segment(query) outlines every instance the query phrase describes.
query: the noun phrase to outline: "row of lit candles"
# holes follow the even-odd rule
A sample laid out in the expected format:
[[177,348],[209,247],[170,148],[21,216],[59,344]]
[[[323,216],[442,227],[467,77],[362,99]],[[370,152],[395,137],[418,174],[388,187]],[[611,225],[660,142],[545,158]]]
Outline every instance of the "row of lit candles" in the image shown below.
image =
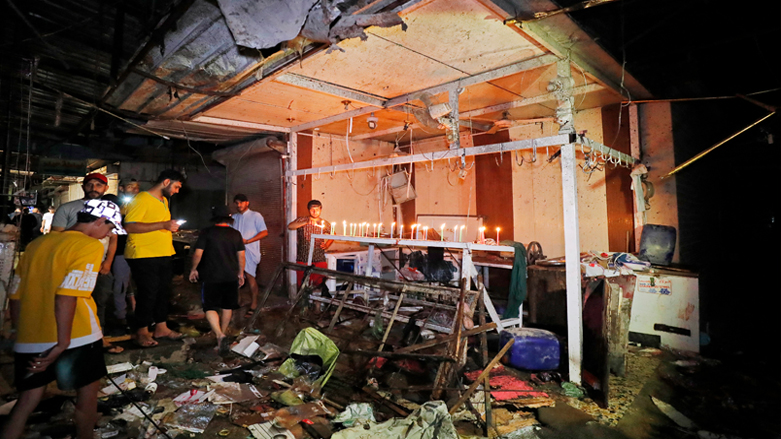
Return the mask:
[[[362,237],[374,237],[379,238],[383,227],[382,223],[371,223],[366,222],[360,223],[348,223],[343,220],[343,236]],[[417,236],[423,231],[423,240],[428,240],[428,233],[429,227],[414,223],[411,227],[411,239],[421,239]],[[453,232],[453,241],[462,242],[466,225],[455,225]],[[478,239],[479,243],[484,244],[486,227],[480,227]],[[446,224],[444,222],[440,227],[440,241],[444,241],[444,232]],[[401,224],[398,227],[398,238],[402,239],[405,225]],[[396,223],[392,222],[390,229],[390,238],[393,239],[396,228]],[[496,227],[496,243],[500,243],[500,228]],[[322,233],[326,224],[323,222],[319,225]],[[336,227],[331,227],[331,235],[335,235]],[[415,231],[417,227],[417,235]]]

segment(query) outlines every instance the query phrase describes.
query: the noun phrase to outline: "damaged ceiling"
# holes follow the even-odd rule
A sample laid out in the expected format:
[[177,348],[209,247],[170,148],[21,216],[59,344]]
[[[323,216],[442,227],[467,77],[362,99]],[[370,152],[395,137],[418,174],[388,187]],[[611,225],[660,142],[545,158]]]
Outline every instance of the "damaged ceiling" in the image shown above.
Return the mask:
[[[668,0],[653,5],[637,0],[619,0],[602,6],[556,14],[562,6],[578,5],[577,1],[453,0],[303,0],[227,1],[194,0],[143,2],[65,1],[53,5],[49,2],[7,3],[12,7],[5,15],[2,79],[8,123],[4,125],[21,139],[29,129],[33,145],[57,143],[112,144],[124,135],[167,136],[220,145],[249,137],[313,129],[344,136],[352,125],[351,137],[393,141],[406,125],[414,127],[416,139],[443,135],[444,131],[422,126],[414,114],[422,108],[421,92],[429,93],[434,104],[448,102],[448,90],[460,89],[458,108],[462,128],[479,131],[553,118],[556,99],[546,88],[556,73],[555,60],[566,59],[571,63],[577,111],[635,99],[707,96],[710,92],[748,93],[777,84],[777,76],[756,67],[779,35],[777,14],[759,14],[756,26],[736,23],[726,37],[715,22],[723,12],[712,1],[700,0],[683,8]],[[731,48],[729,68],[704,70],[719,60],[705,59],[695,50],[709,45]],[[368,117],[379,119],[375,130],[368,127]],[[726,71],[731,74],[731,87],[724,87]],[[710,20],[685,20],[702,15]],[[543,20],[533,15],[547,12]],[[689,38],[695,30],[700,39]]]

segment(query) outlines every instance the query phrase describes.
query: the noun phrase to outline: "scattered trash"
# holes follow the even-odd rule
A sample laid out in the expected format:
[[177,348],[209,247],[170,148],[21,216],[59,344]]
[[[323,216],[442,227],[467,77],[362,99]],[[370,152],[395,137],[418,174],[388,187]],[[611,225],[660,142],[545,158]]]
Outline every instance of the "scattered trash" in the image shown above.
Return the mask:
[[207,403],[193,403],[182,406],[178,409],[165,424],[168,427],[182,430],[193,433],[203,433],[214,416],[217,410],[217,406]]
[[458,439],[458,434],[453,424],[446,405],[443,401],[430,401],[425,403],[405,418],[394,418],[382,423],[367,422],[361,426],[356,426],[334,433],[331,439],[381,439],[392,438],[427,439],[435,437],[439,439]]
[[354,403],[347,406],[344,411],[338,414],[333,420],[334,423],[340,423],[346,427],[351,427],[356,423],[361,424],[367,421],[376,422],[371,404],[366,403]]
[[284,438],[291,439],[297,439],[289,430],[274,426],[270,421],[266,423],[250,425],[248,428],[252,434],[257,439],[280,439]]
[[564,391],[563,393],[567,396],[575,398],[582,398],[584,395],[584,391],[575,384],[571,382],[562,382],[561,387]]
[[[324,386],[335,368],[337,358],[340,352],[332,340],[314,328],[305,328],[297,334],[290,348],[290,355],[295,354],[305,356],[310,356],[315,355],[321,358],[325,372],[315,381],[320,387]],[[279,368],[279,372],[289,378],[294,378],[300,375],[299,370],[296,366],[296,360],[292,358],[288,358]]]
[[255,341],[261,336],[257,335],[253,335],[245,337],[239,341],[236,345],[231,348],[231,351],[235,352],[246,357],[251,358],[254,354],[261,346]]
[[121,363],[110,365],[106,367],[108,374],[120,373],[132,370],[135,367],[129,362],[124,362],[126,363]]
[[651,398],[653,402],[657,407],[663,413],[681,427],[690,430],[696,429],[697,428],[696,424],[687,417],[681,413],[677,410],[671,405],[652,396]]
[[208,393],[200,390],[193,389],[179,395],[175,398],[173,400],[176,405],[182,407],[180,406],[195,404],[199,404],[207,401],[213,391]]
[[248,384],[232,383],[218,383],[210,386],[209,389],[210,390],[208,400],[214,404],[227,404],[244,402],[261,398],[269,394],[265,390],[262,394],[254,385]]

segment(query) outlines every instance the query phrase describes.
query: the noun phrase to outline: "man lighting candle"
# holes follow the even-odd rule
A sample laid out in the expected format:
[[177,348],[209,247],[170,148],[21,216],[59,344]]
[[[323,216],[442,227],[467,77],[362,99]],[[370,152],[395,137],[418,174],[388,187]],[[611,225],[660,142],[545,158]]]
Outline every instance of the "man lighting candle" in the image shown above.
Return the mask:
[[[310,249],[310,239],[312,234],[324,234],[331,231],[331,224],[320,218],[322,207],[322,203],[317,200],[310,200],[307,205],[309,215],[296,218],[295,220],[288,224],[288,230],[297,230],[297,251],[296,262],[306,266]],[[327,268],[325,256],[325,250],[332,246],[333,240],[315,239],[313,253],[312,265],[322,268]],[[325,281],[324,277],[320,275],[312,274],[310,278],[311,285],[317,287]],[[299,287],[303,279],[303,271],[296,271]]]

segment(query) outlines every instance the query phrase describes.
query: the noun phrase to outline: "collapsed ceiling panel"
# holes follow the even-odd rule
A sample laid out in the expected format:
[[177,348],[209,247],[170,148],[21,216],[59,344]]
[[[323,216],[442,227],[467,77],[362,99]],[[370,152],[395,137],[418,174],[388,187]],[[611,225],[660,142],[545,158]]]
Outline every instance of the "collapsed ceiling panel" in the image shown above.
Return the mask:
[[236,44],[250,48],[261,49],[273,47],[282,42],[294,39],[300,32],[309,12],[319,0],[218,0],[218,4],[224,15]]
[[408,29],[404,32],[400,27],[368,29],[368,41],[350,40],[339,43],[345,52],[334,52],[303,62],[303,68],[296,66],[288,71],[343,86],[390,98],[537,56],[542,52],[517,33],[503,26],[500,21],[486,18],[489,14],[487,9],[473,0],[433,1],[409,13],[401,12]]

